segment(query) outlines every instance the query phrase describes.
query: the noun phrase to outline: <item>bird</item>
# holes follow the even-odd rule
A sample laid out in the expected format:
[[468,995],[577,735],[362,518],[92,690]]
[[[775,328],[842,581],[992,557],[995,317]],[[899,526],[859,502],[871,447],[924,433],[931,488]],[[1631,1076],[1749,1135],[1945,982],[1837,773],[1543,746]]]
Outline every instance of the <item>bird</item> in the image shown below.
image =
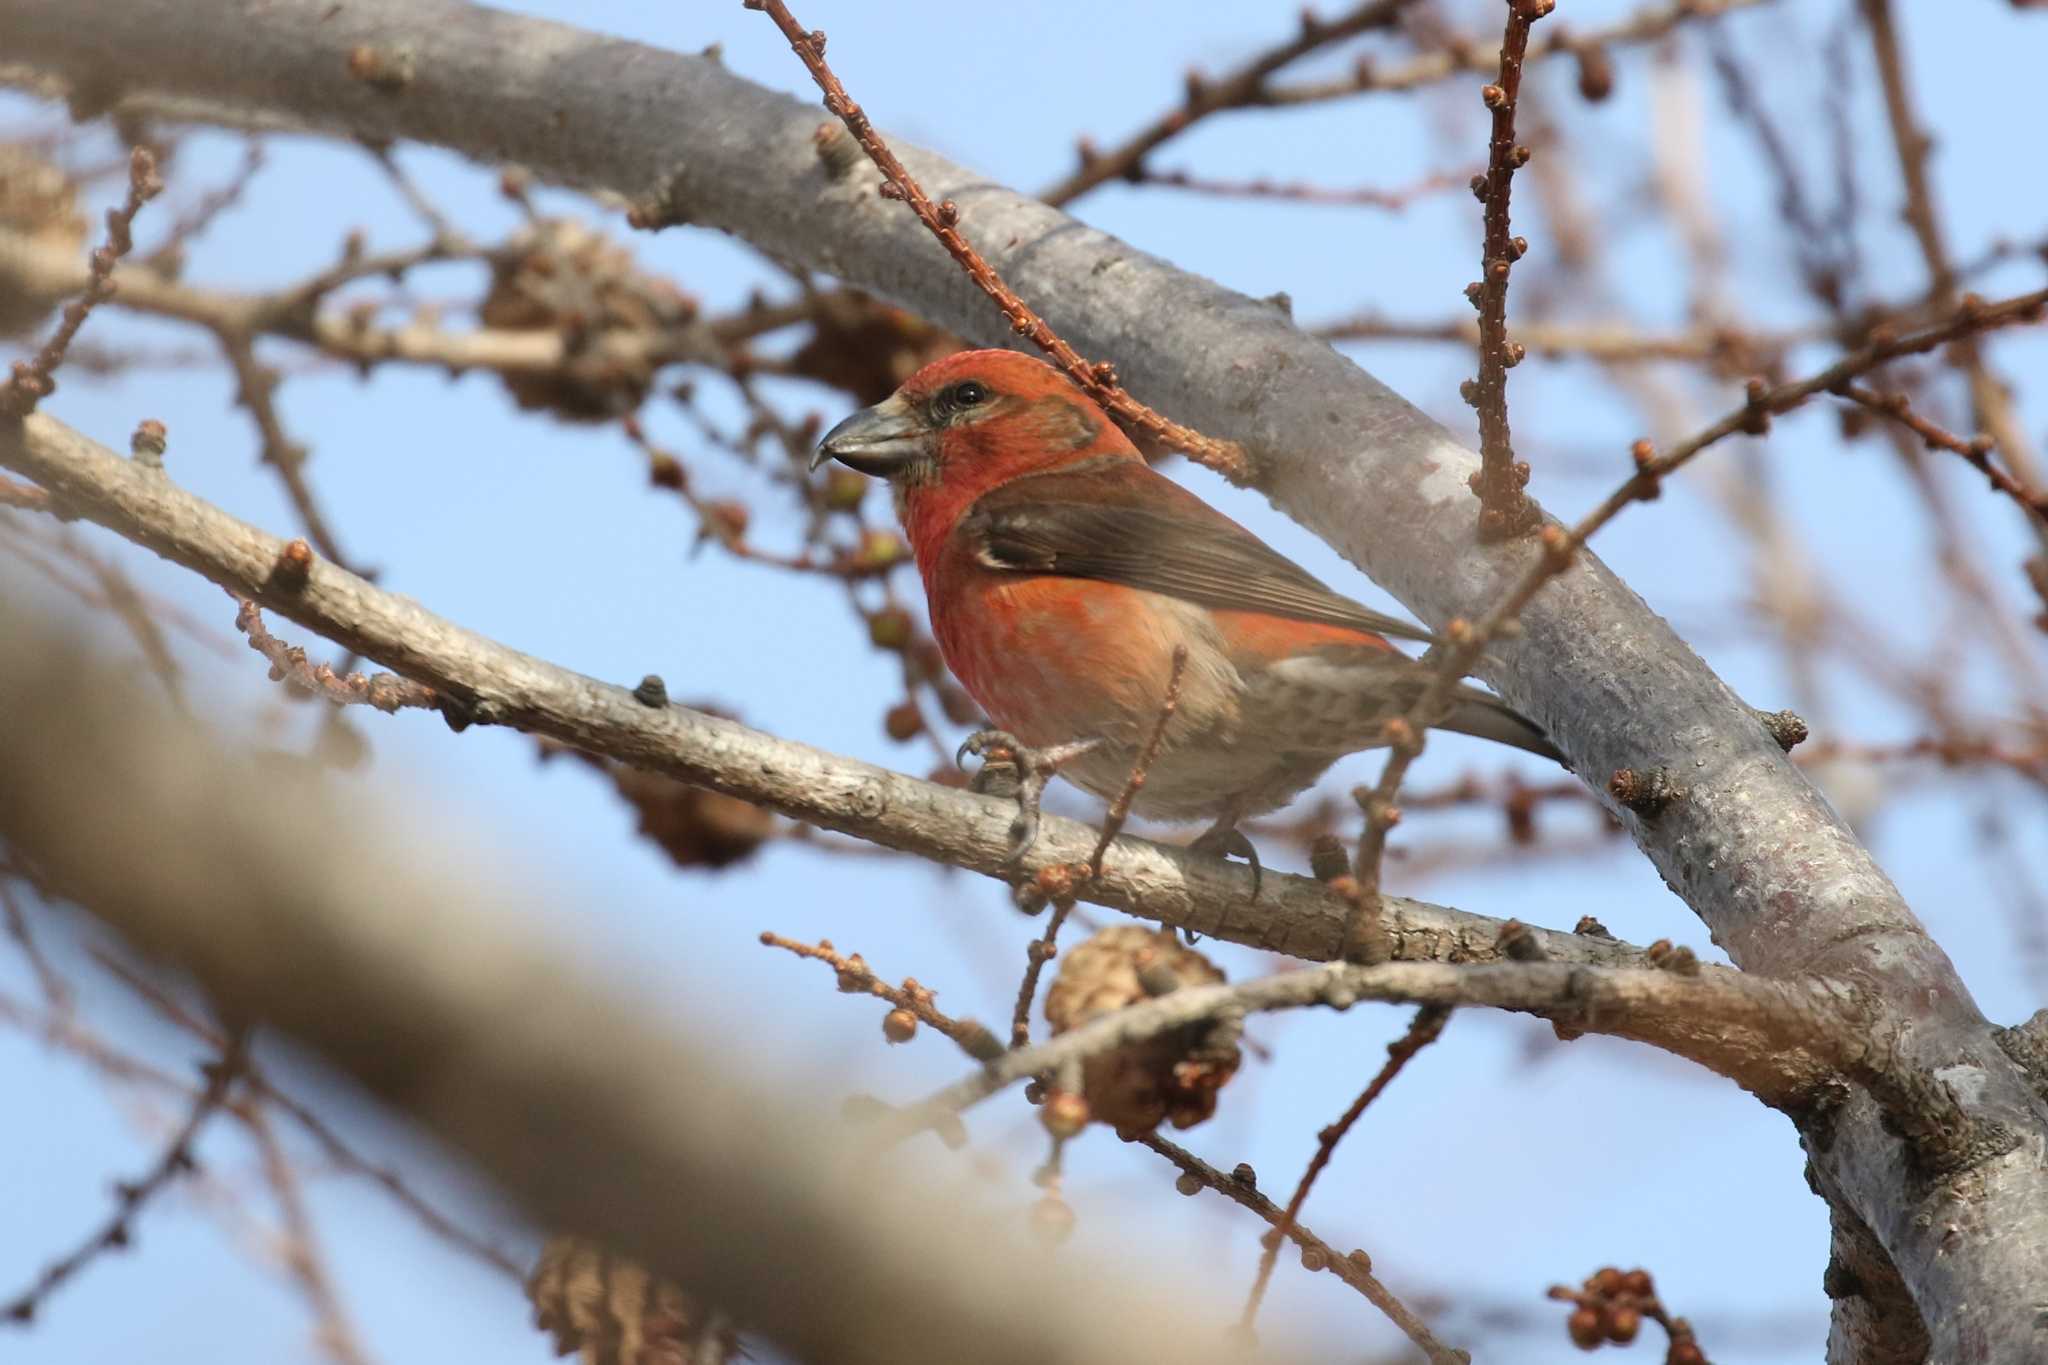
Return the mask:
[[[1034,357],[1007,350],[963,350],[924,366],[882,402],[849,415],[821,438],[811,468],[831,460],[887,482],[925,589],[933,634],[947,666],[993,724],[961,746],[992,765],[1013,765],[1019,813],[1011,828],[1011,860],[1021,859],[1037,835],[1039,794],[1054,773],[1106,801],[1120,795],[1178,677],[1179,699],[1130,809],[1139,816],[1170,823],[1211,822],[1192,848],[1246,857],[1258,875],[1258,857],[1237,823],[1282,807],[1346,754],[1388,744],[1387,722],[1412,710],[1435,671],[1389,642],[1438,643],[1429,631],[1339,595],[1197,495],[1156,471],[1095,401],[1062,371]],[[1563,756],[1538,726],[1489,693],[1458,683],[1439,726],[1563,762]]]

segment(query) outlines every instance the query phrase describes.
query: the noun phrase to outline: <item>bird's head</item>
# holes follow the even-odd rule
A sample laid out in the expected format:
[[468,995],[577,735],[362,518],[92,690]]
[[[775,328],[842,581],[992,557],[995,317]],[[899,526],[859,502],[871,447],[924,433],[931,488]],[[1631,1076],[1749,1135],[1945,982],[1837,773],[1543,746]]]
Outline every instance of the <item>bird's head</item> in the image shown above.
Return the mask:
[[1015,351],[983,350],[956,353],[922,368],[885,401],[853,414],[825,435],[811,463],[834,459],[863,473],[888,479],[906,494],[942,487],[957,493],[978,492],[1012,477],[1108,454],[1140,458],[1132,444],[1086,393],[1052,365]]

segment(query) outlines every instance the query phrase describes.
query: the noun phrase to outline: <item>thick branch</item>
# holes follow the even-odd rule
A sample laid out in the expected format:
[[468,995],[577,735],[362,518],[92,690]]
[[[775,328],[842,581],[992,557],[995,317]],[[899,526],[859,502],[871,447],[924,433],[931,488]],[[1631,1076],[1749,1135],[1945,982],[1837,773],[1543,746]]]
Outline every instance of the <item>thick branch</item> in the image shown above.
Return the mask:
[[[1005,861],[1013,803],[943,787],[762,733],[733,721],[677,705],[650,709],[626,689],[581,675],[478,636],[293,545],[244,523],[179,488],[165,473],[125,459],[40,414],[18,427],[0,426],[0,463],[36,480],[66,513],[99,523],[447,698],[451,724],[500,723],[765,805],[798,819],[988,875],[1007,878],[1049,867],[1091,863],[1099,838],[1094,828],[1049,815],[1022,869]],[[1298,957],[1321,961],[1337,955],[1348,907],[1319,882],[1269,873],[1254,904],[1248,869],[1129,836],[1116,839],[1101,861],[1102,874],[1075,888],[1084,898],[1173,926]],[[1386,910],[1398,957],[1414,960],[1494,961],[1500,921],[1391,897]],[[1640,966],[1642,951],[1607,939],[1538,931],[1543,951],[1560,962]]]
[[771,1336],[796,1359],[871,1365],[907,1361],[1040,1365],[1043,1361],[1220,1360],[1222,1341],[1189,1322],[1177,1298],[1128,1271],[1035,1255],[1016,1219],[991,1219],[888,1166],[856,1161],[829,1116],[790,1104],[788,1087],[742,1076],[725,1043],[680,1036],[669,1010],[622,998],[617,983],[575,968],[577,953],[530,930],[541,909],[529,894],[432,853],[379,815],[402,803],[392,794],[341,797],[312,770],[228,752],[48,627],[0,601],[0,660],[0,709],[10,720],[0,759],[0,839],[34,861],[58,892],[88,908],[145,950],[191,969],[226,1012],[280,1027],[481,1165],[543,1226],[584,1229]]

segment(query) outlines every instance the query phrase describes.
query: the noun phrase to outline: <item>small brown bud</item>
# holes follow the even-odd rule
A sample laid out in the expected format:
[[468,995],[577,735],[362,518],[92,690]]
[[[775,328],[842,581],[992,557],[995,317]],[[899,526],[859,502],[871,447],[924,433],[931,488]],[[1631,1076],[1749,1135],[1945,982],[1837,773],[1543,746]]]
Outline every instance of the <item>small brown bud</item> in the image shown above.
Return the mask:
[[1349,856],[1342,842],[1333,835],[1324,834],[1316,837],[1310,848],[1310,868],[1317,880],[1328,883],[1349,873]]
[[704,531],[724,544],[736,544],[744,540],[750,524],[750,509],[743,503],[732,500],[718,500],[705,505],[702,512],[705,519]]
[[1604,1297],[1611,1297],[1621,1292],[1623,1283],[1621,1271],[1614,1267],[1601,1267],[1586,1282],[1587,1288],[1594,1293]]
[[162,457],[167,447],[167,428],[163,422],[153,418],[140,421],[131,436],[131,453],[136,462],[148,468],[162,469]]
[[1516,169],[1528,164],[1532,157],[1531,149],[1524,145],[1517,145],[1511,151],[1511,160]]
[[1482,103],[1490,110],[1499,110],[1507,103],[1507,95],[1503,88],[1495,84],[1488,84],[1482,87],[1481,94]]
[[872,528],[864,534],[855,558],[856,565],[862,569],[879,570],[886,569],[902,561],[908,555],[903,542],[894,532]]
[[1204,1183],[1199,1177],[1191,1173],[1183,1173],[1176,1179],[1175,1186],[1177,1192],[1186,1197],[1192,1197],[1198,1194],[1205,1188]]
[[1604,47],[1588,44],[1576,49],[1578,89],[1583,98],[1590,102],[1602,102],[1612,94],[1615,82],[1612,60]]
[[1567,1322],[1568,1332],[1573,1343],[1582,1349],[1590,1351],[1598,1347],[1604,1339],[1602,1319],[1597,1310],[1587,1307],[1580,1307],[1571,1313]]
[[886,1040],[891,1044],[902,1044],[908,1042],[916,1033],[918,1021],[914,1013],[906,1009],[899,1008],[891,1011],[883,1017],[883,1032]]
[[921,713],[915,702],[905,701],[890,708],[885,714],[884,730],[890,739],[897,742],[906,742],[921,733],[925,727]]
[[1048,1132],[1057,1139],[1065,1140],[1075,1137],[1086,1127],[1091,1117],[1090,1106],[1082,1094],[1068,1091],[1054,1091],[1040,1109],[1040,1120]]
[[1655,1294],[1652,1276],[1645,1270],[1638,1268],[1623,1273],[1620,1283],[1620,1292],[1647,1299]]
[[656,454],[649,458],[649,481],[652,486],[680,491],[685,485],[684,468],[678,460],[668,454]]
[[822,496],[823,504],[828,510],[842,512],[856,512],[864,499],[871,482],[865,475],[848,468],[835,467],[827,474]]
[[1354,1249],[1345,1257],[1357,1270],[1368,1274],[1372,1272],[1373,1265],[1372,1258],[1364,1249]]
[[1232,1169],[1231,1178],[1238,1183],[1247,1187],[1256,1188],[1256,1174],[1253,1167],[1248,1163],[1240,1162]]
[[959,222],[960,213],[957,204],[949,199],[940,202],[936,207],[935,212],[938,220],[942,226],[953,227]]
[[867,619],[871,643],[880,649],[898,651],[905,649],[911,642],[913,635],[913,624],[909,613],[898,607],[887,607],[876,612]]
[[1553,571],[1560,571],[1570,565],[1576,553],[1576,547],[1572,537],[1559,526],[1546,524],[1539,533],[1538,538],[1544,550],[1546,562]]
[[284,546],[275,563],[271,577],[272,581],[282,586],[296,588],[304,585],[308,579],[314,558],[311,548],[304,539],[294,539]]

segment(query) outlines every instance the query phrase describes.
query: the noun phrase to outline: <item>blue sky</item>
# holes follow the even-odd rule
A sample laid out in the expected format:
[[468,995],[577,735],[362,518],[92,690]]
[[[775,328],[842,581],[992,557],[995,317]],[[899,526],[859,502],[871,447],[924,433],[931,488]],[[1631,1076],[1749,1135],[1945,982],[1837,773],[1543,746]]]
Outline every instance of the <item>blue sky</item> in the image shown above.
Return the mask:
[[[1555,1323],[1495,1353],[1519,1361],[1577,1360],[1542,1289],[1608,1264],[1648,1266],[1718,1360],[1817,1360],[1825,1334],[1826,1209],[1806,1189],[1791,1125],[1690,1065],[1604,1038],[1560,1046],[1533,1021],[1465,1012],[1385,1096],[1342,1149],[1303,1217],[1337,1247],[1364,1246],[1397,1293],[1452,1302],[1439,1319],[1451,1340],[1484,1344],[1477,1311],[1507,1306]],[[489,377],[322,369],[290,379],[281,402],[345,548],[434,610],[528,652],[620,682],[658,671],[679,700],[714,702],[773,732],[921,774],[931,751],[888,741],[880,725],[897,680],[835,587],[693,548],[688,513],[647,489],[639,457],[618,432],[518,416]],[[1001,1024],[1035,924],[985,879],[778,844],[735,873],[679,873],[637,839],[617,797],[576,765],[539,766],[519,736],[366,713],[349,717],[374,756],[348,783],[402,805],[417,857],[478,860],[552,894],[546,928],[682,1029],[738,1038],[766,1084],[817,1096],[826,1116],[850,1090],[907,1099],[960,1074],[964,1062],[939,1038],[885,1050],[872,1003],[836,995],[824,970],[759,947],[762,928],[860,951],[878,971],[938,987],[941,1007]],[[959,6],[807,2],[799,15],[831,33],[833,63],[879,124],[1025,189],[1057,178],[1082,131],[1107,143],[1175,99],[1188,63],[1219,69],[1293,24],[1293,6]],[[246,1221],[274,1222],[245,1142],[225,1130],[203,1147],[210,1178],[148,1212],[131,1253],[105,1259],[50,1302],[34,1333],[0,1337],[9,1360],[165,1362],[315,1358],[307,1316]],[[1478,207],[1460,192],[1397,213],[1234,202],[1111,185],[1076,206],[1088,221],[1251,295],[1287,291],[1304,322],[1367,308],[1418,321],[1457,316],[1478,255]],[[2010,704],[2012,682],[1945,612],[1918,497],[1878,446],[1840,447],[1833,415],[1816,409],[1780,422],[1766,442],[1709,455],[1728,471],[1763,469],[1814,570],[1875,624],[1906,664],[1955,655],[1966,695],[1988,711]],[[1986,810],[2001,810],[2023,869],[2046,855],[2040,806],[2015,783],[1979,772],[1888,791],[1895,774],[1842,769],[1833,788],[1994,1019],[2013,1023],[2040,1004],[2047,969],[2014,934],[2009,873],[1979,840]],[[1921,722],[1857,671],[1827,663],[1820,698],[1803,697],[1750,605],[1749,554],[1710,495],[1707,469],[1603,533],[1598,549],[1753,705],[1819,706],[1850,739],[1907,739]],[[2048,229],[2048,183],[2013,172],[2012,129],[2034,126],[2033,76],[2048,21],[1981,4],[1901,7],[1957,256]],[[142,1168],[170,1111],[115,1088],[30,1036],[0,1030],[0,1087],[34,1117],[0,1140],[0,1293],[7,1293],[105,1213],[108,1181]],[[311,1174],[313,1212],[369,1354],[383,1362],[550,1359],[510,1282],[432,1241],[367,1183]],[[1477,161],[1485,137],[1473,80],[1436,93],[1212,119],[1156,159],[1213,174],[1394,186]],[[1404,1011],[1367,1006],[1254,1023],[1271,1061],[1249,1065],[1187,1144],[1222,1166],[1250,1160],[1269,1189],[1287,1184],[1406,1022]],[[251,193],[192,250],[188,279],[253,290],[303,277],[359,225],[379,247],[416,242],[421,229],[357,149],[281,138]],[[1645,204],[1653,84],[1680,80],[1639,50],[1621,56],[1615,98],[1587,107],[1561,64],[1531,71],[1528,95],[1569,128],[1571,160],[1639,325],[1681,326],[1690,278]],[[170,472],[189,489],[277,532],[293,524],[221,373],[203,368],[67,381],[49,409],[117,448],[143,415],[168,423]],[[1256,1226],[1212,1195],[1180,1200],[1162,1163],[1095,1133],[1069,1152],[1066,1192],[1092,1249],[1175,1248],[1215,1275],[1190,1301],[1231,1317],[1257,1255]],[[1393,890],[1564,929],[1589,912],[1633,942],[1668,937],[1714,956],[1703,929],[1623,841],[1587,854],[1416,876],[1390,866]],[[1530,362],[1511,379],[1515,432],[1548,508],[1573,516],[1611,488],[1645,422],[1590,365]],[[1705,78],[1702,176],[1730,247],[1730,310],[1778,326],[1809,317],[1762,169]],[[318,716],[283,702],[236,640],[220,593],[147,556],[124,554],[142,583],[204,619],[228,650],[189,649],[205,710],[240,733],[303,747]],[[737,72],[794,91],[803,73],[764,19],[732,5],[509,5],[687,51],[718,43]],[[1766,95],[1820,179],[1827,165],[1817,53],[1844,6],[1801,1],[1725,21],[1738,51],[1764,61]],[[1884,297],[1923,288],[1862,47],[1853,115],[1866,252]],[[514,1247],[531,1238],[403,1130],[287,1058],[301,1089],[361,1142]],[[93,926],[45,907],[36,922],[87,991],[87,1019],[111,1040],[176,1065],[199,1058],[84,962]],[[630,236],[641,257],[719,310],[775,277],[742,247],[705,231]],[[1391,1349],[1394,1333],[1340,1284],[1283,1263],[1265,1312],[1324,1332],[1334,1353]],[[1358,347],[1360,362],[1463,434],[1467,354],[1448,346]],[[992,1203],[1027,1207],[1038,1129],[1014,1094],[972,1116]],[[1333,553],[1249,495],[1183,467],[1175,473],[1342,590],[1389,604]],[[467,231],[488,238],[514,225],[488,171],[408,147],[400,158]],[[2021,528],[1968,471],[1938,468],[1999,591],[2015,590]],[[765,543],[794,544],[786,508],[754,473],[707,452],[692,461],[704,492],[750,499]],[[172,167],[172,207],[232,174],[240,140],[202,133]],[[2048,344],[2037,330],[1993,351],[2040,426]],[[1499,842],[1498,818],[1481,812],[1411,821],[1409,846]],[[1415,779],[1429,785],[1508,761],[1456,737],[1432,741]],[[105,313],[90,334],[108,343],[192,344],[189,332]],[[1736,389],[1674,385],[1679,430],[1736,401]],[[1538,292],[1550,224],[1523,197],[1516,218],[1535,248],[1515,287]],[[2040,266],[2015,263],[1977,285],[1990,296],[2038,286]],[[1590,30],[1632,6],[1568,0],[1560,16]],[[476,276],[456,267],[414,282],[429,297],[474,291]],[[843,399],[791,386],[789,408],[837,420]],[[546,202],[627,236],[618,215],[553,195]],[[21,963],[0,952],[0,992],[27,995]],[[687,452],[687,427],[656,410],[650,429]],[[1331,789],[1371,779],[1377,758],[1343,764]],[[8,118],[48,127],[52,112],[10,98]],[[1581,811],[1545,817],[1562,838],[1593,827]],[[1272,965],[1221,946],[1233,978]],[[1567,316],[1605,316],[1600,300],[1566,299]],[[36,592],[2,554],[0,583]]]

